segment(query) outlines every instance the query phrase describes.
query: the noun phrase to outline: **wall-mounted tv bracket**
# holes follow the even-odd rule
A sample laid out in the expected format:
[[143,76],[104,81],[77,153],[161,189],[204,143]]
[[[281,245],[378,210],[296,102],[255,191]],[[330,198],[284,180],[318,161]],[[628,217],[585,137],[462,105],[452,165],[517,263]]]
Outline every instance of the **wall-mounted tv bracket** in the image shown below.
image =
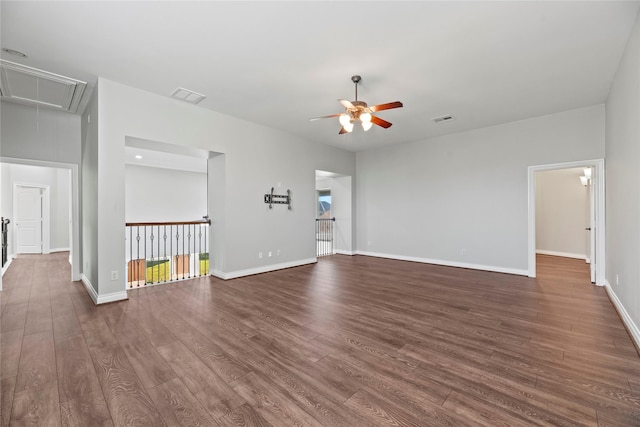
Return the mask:
[[291,192],[288,188],[286,195],[278,195],[274,194],[274,189],[272,186],[270,194],[264,194],[264,202],[269,204],[269,209],[273,208],[272,204],[284,204],[288,205],[288,210],[292,210],[291,203]]

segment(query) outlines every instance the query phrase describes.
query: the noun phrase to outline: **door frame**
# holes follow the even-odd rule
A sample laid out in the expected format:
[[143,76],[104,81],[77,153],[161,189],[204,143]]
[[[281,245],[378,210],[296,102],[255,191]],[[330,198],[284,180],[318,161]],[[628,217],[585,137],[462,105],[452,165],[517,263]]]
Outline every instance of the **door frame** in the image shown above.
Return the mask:
[[13,246],[17,255],[17,247],[18,249],[17,239],[18,235],[17,230],[18,226],[17,222],[18,202],[19,204],[18,192],[19,188],[36,188],[41,190],[41,254],[50,254],[50,188],[48,185],[28,183],[18,182],[14,182],[13,185],[13,230],[12,234]]
[[80,268],[81,270],[80,251],[80,213],[79,190],[80,186],[79,175],[79,166],[75,164],[48,161],[24,159],[5,157],[0,157],[0,163],[29,165],[47,167],[66,169],[71,170],[71,230],[72,238],[70,244],[70,255],[69,259],[71,266],[71,281],[78,281],[81,279]]
[[604,159],[589,160],[530,166],[528,168],[528,277],[536,278],[536,210],[535,205],[536,201],[535,172],[563,169],[594,167],[591,184],[594,190],[595,214],[594,222],[596,235],[595,253],[590,255],[595,264],[596,271],[595,284],[599,286],[605,286],[605,270],[606,266],[605,249],[605,164]]

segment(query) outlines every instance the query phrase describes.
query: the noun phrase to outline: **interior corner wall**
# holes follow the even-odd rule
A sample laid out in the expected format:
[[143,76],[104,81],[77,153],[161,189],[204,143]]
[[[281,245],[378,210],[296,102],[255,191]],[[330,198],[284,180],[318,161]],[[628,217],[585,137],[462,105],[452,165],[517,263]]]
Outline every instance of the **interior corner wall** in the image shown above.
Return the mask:
[[527,275],[528,269],[528,166],[604,158],[604,104],[588,107],[420,141],[358,152],[356,160],[357,172],[357,252],[373,255]]
[[208,171],[208,198],[208,214],[211,220],[209,248],[210,266],[210,273],[219,276],[224,277],[226,269],[225,257],[226,239],[226,185],[225,154],[218,154],[209,158],[207,163]]
[[[198,148],[225,154],[225,217],[224,277],[229,278],[315,261],[315,247],[314,228],[315,170],[329,170],[346,175],[355,175],[355,154],[322,144],[314,144],[287,133],[208,110],[167,97],[158,95],[100,78],[98,85],[100,110],[99,139],[99,166],[98,205],[101,216],[99,223],[99,293],[118,292],[125,288],[123,284],[109,279],[109,272],[118,271],[120,277],[125,277],[124,210],[124,154],[125,138],[130,137]],[[293,202],[291,211],[284,205],[275,205],[271,210],[264,202],[264,194],[269,192],[275,186],[277,195],[291,189]],[[280,256],[258,258],[258,252],[279,252]],[[211,217],[215,227],[217,218]]]
[[[82,144],[81,148],[82,164],[82,185],[81,189],[82,221],[82,268],[83,280],[87,286],[91,286],[95,294],[98,294],[98,275],[99,269],[98,246],[98,223],[99,217],[98,194],[98,175],[99,161],[98,157],[99,123],[98,87],[96,87],[82,117]],[[126,262],[123,255],[122,263]]]
[[536,249],[538,253],[575,258],[586,259],[589,251],[589,233],[584,229],[590,226],[589,208],[590,200],[588,187],[583,186],[579,177],[584,174],[582,168],[565,169],[535,172],[536,200]]
[[637,335],[640,323],[640,181],[637,174],[640,169],[640,76],[640,17],[637,17],[635,26],[628,42],[609,94],[606,106],[606,217],[607,230],[606,243],[607,248],[606,271],[608,285],[615,293],[627,314],[636,325],[635,331]]
[[332,204],[331,209],[332,215],[335,219],[334,230],[335,236],[334,249],[337,253],[350,255],[354,253],[353,242],[352,196],[352,176],[341,176],[337,177],[318,178],[316,181],[316,189],[331,189]]

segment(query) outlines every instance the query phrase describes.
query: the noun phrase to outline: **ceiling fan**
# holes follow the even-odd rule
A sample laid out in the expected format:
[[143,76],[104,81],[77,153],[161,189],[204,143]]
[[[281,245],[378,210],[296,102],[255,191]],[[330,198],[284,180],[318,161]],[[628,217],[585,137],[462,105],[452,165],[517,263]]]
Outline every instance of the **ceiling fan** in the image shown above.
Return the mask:
[[359,120],[365,132],[369,130],[373,124],[386,128],[392,127],[392,123],[371,114],[379,111],[403,107],[402,103],[398,101],[377,105],[369,107],[366,102],[358,101],[358,84],[362,79],[360,75],[355,75],[350,78],[355,83],[355,101],[350,101],[342,99],[337,100],[345,107],[345,112],[309,119],[313,121],[326,118],[339,117],[339,121],[342,126],[338,134],[343,134],[352,132],[355,122]]

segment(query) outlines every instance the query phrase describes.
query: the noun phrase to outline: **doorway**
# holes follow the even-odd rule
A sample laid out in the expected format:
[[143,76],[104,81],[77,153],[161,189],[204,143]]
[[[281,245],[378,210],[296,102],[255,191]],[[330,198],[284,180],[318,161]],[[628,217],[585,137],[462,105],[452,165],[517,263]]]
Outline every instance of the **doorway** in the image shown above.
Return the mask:
[[[352,214],[354,210],[353,189],[353,181],[351,176],[327,171],[315,170],[315,216],[316,230],[314,238],[317,256],[331,255],[335,254],[350,255],[356,254],[353,248],[355,240]],[[331,242],[326,241],[330,238]]]
[[[529,277],[536,277],[536,253],[565,256],[571,258],[582,258],[589,263],[591,282],[603,286],[605,281],[604,244],[604,159],[586,161],[534,166],[529,167],[528,263],[529,269]],[[559,194],[563,185],[571,188],[579,206],[569,207],[568,201],[557,199],[565,196]],[[559,204],[564,203],[566,211],[545,211],[540,204],[548,203],[555,197]],[[549,226],[547,230],[538,230],[537,224],[542,224],[545,216],[553,217],[554,224]],[[539,190],[544,187],[551,188],[552,195],[545,199]],[[556,180],[552,185],[558,188],[548,186],[550,177]],[[576,182],[568,181],[569,176]]]
[[[9,250],[9,255],[17,253],[16,234],[16,214],[17,202],[16,185],[45,189],[42,193],[42,206],[43,218],[41,231],[42,247],[37,253],[45,253],[57,251],[69,251],[69,259],[71,271],[71,281],[80,281],[80,254],[79,189],[79,178],[78,165],[46,161],[0,157],[0,162],[2,166],[2,216],[11,221],[8,225],[8,244],[14,248]],[[61,225],[51,228],[51,222],[47,221],[47,211],[56,218],[54,222]],[[36,177],[50,176],[50,180],[35,178]],[[10,265],[10,258],[2,272]],[[35,173],[26,169],[32,166]],[[43,184],[33,184],[34,180]]]
[[332,198],[330,189],[320,189],[316,191],[318,208],[316,219],[316,257],[331,255],[335,254],[334,241],[334,226],[335,219],[332,215]]

